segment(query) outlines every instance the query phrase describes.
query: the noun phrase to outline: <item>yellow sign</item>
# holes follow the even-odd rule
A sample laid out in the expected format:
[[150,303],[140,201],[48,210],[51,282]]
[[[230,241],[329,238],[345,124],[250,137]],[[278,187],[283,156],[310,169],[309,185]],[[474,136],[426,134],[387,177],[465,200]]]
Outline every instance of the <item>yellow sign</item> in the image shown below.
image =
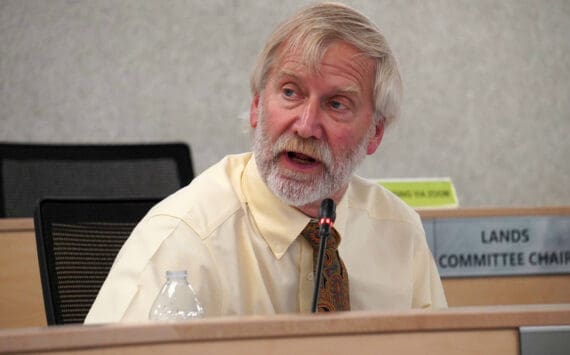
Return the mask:
[[416,179],[382,179],[378,181],[379,184],[389,190],[403,200],[410,206],[417,209],[428,208],[454,208],[458,207],[458,202],[454,186],[450,178],[420,178]]

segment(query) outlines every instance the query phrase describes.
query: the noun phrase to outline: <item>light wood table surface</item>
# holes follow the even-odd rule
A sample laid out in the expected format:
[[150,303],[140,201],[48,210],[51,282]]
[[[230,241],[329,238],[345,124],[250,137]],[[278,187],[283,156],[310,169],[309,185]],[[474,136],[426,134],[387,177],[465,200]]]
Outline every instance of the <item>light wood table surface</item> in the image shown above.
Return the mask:
[[570,325],[570,305],[536,305],[531,306],[507,306],[456,308],[438,311],[370,312],[357,312],[311,315],[291,315],[213,318],[183,323],[173,323],[130,325],[64,326],[41,328],[9,329],[0,331],[0,352],[19,353],[96,354],[152,354],[161,353],[176,354],[180,353],[215,354],[378,354],[456,354],[519,355],[519,326]]

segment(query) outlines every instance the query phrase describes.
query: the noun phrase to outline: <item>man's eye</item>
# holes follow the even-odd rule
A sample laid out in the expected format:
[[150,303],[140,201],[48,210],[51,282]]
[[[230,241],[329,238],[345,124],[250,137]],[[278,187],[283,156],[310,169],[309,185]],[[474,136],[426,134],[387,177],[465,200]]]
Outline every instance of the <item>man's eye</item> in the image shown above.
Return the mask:
[[292,89],[288,88],[284,88],[283,91],[283,95],[287,97],[293,97],[295,95],[295,91]]
[[347,109],[347,106],[342,103],[339,101],[334,100],[330,102],[330,105],[333,109],[338,110],[342,110]]

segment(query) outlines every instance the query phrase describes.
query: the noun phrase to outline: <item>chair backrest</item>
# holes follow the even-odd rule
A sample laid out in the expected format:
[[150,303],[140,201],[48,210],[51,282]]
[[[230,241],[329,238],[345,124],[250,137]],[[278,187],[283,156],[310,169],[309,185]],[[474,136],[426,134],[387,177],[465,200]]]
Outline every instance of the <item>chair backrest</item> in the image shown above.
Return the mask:
[[0,144],[0,217],[33,217],[34,209],[40,199],[50,197],[115,198],[163,198],[191,182],[194,175],[189,145],[182,143],[162,144],[80,145],[28,144]]
[[158,200],[152,199],[45,199],[40,201],[34,216],[38,257],[45,308],[48,325],[82,323],[97,295],[111,267],[118,252],[136,224]]

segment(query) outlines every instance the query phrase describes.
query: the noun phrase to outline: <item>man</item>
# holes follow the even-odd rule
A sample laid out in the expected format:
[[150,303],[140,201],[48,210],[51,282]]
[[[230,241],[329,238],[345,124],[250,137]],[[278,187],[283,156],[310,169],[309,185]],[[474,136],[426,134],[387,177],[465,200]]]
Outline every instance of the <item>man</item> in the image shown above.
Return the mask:
[[249,114],[254,142],[253,153],[228,156],[196,178],[192,183],[155,206],[135,229],[120,252],[85,322],[98,323],[125,321],[144,321],[168,270],[188,270],[191,283],[208,316],[243,314],[266,314],[310,311],[314,280],[315,253],[304,233],[318,215],[321,201],[331,197],[337,205],[337,218],[330,235],[340,236],[338,254],[344,263],[340,269],[347,297],[342,299],[351,310],[368,310],[446,307],[445,296],[418,215],[393,195],[378,185],[352,175],[365,155],[374,153],[381,142],[385,125],[397,117],[400,98],[401,82],[396,63],[384,38],[376,27],[363,15],[344,5],[326,3],[309,6],[278,27],[258,57],[251,84],[253,97]]

